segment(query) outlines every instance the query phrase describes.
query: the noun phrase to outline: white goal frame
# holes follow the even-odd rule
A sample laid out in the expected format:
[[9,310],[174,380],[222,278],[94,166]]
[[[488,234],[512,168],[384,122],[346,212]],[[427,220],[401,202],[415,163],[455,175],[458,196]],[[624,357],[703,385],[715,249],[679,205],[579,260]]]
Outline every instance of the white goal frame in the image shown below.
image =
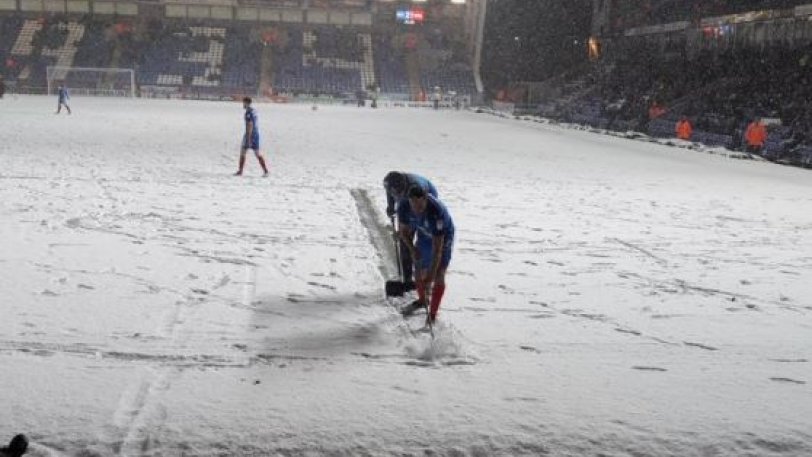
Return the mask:
[[46,71],[47,90],[49,95],[54,95],[59,81],[63,81],[69,73],[95,73],[101,75],[111,75],[128,74],[130,85],[129,89],[116,89],[112,87],[102,87],[98,86],[94,88],[80,87],[68,87],[71,94],[98,96],[127,97],[136,98],[135,70],[126,68],[107,68],[85,67],[47,66]]

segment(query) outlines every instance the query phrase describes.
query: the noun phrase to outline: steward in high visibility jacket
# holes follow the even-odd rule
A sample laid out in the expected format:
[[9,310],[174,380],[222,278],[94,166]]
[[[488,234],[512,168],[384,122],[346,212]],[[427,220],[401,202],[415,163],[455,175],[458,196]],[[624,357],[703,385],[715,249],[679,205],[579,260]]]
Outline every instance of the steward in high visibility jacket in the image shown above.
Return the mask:
[[682,139],[680,140],[690,141],[693,132],[693,128],[690,121],[687,117],[683,116],[676,124],[675,130],[677,138]]
[[768,134],[765,126],[759,118],[755,118],[748,126],[745,133],[745,137],[748,152],[759,153],[763,150]]

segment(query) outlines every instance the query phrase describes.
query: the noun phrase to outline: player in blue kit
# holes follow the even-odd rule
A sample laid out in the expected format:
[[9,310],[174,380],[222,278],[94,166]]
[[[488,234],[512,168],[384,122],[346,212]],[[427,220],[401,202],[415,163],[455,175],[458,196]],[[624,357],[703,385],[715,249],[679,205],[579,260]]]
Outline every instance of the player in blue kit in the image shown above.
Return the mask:
[[450,263],[453,247],[455,230],[452,218],[444,204],[437,198],[429,194],[421,186],[412,186],[408,192],[410,218],[409,222],[412,229],[417,232],[417,245],[413,244],[412,238],[402,238],[413,257],[417,269],[416,284],[419,299],[402,311],[406,315],[413,313],[416,309],[426,306],[426,291],[431,289],[431,297],[427,319],[427,324],[435,321],[445,289],[445,274]]
[[[428,179],[417,174],[392,171],[385,176],[383,183],[386,194],[387,202],[386,214],[391,218],[397,213],[400,237],[405,237],[414,240],[414,233],[409,224],[410,212],[408,200],[406,194],[408,189],[414,186],[419,186],[432,196],[439,197],[436,188]],[[404,291],[412,290],[416,287],[413,278],[413,264],[411,255],[405,244],[401,241],[399,245],[404,284]]]
[[60,114],[62,106],[64,105],[69,115],[72,114],[70,107],[68,105],[68,101],[70,98],[67,88],[63,85],[61,83],[58,87],[58,108],[56,114]]
[[245,122],[245,131],[242,142],[239,161],[239,168],[235,175],[242,176],[246,158],[247,150],[250,149],[254,151],[256,157],[264,172],[263,176],[268,176],[268,171],[265,160],[260,149],[260,136],[258,127],[256,111],[251,106],[252,100],[249,96],[243,99],[243,107],[245,110],[244,118]]

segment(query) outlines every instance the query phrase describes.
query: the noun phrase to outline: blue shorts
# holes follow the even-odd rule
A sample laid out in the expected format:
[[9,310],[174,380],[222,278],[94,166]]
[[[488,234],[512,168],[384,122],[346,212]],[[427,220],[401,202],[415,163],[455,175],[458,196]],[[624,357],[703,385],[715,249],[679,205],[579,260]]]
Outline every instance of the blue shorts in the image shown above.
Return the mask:
[[250,143],[247,139],[245,134],[242,141],[242,149],[251,149],[255,151],[259,151],[260,145],[260,139],[258,135],[251,136]]
[[[417,249],[420,254],[420,264],[417,266],[419,270],[427,270],[431,268],[433,256],[433,243],[432,238],[418,234],[417,245]],[[453,249],[453,238],[450,239],[446,238],[443,248],[441,260],[440,264],[440,268],[445,269],[449,266]]]

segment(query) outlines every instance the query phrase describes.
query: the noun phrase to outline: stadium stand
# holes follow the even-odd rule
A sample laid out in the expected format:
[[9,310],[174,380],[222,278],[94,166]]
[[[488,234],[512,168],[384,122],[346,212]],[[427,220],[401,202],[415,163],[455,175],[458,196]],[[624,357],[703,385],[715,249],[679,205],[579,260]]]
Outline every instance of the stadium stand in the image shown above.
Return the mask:
[[[703,3],[698,14],[732,14],[757,6],[761,9],[767,6],[791,9],[739,16],[729,25],[704,26],[696,22],[677,32],[620,33],[613,39],[611,52],[585,69],[576,77],[551,81],[535,107],[536,114],[564,121],[619,131],[631,130],[665,138],[674,138],[676,121],[686,115],[695,127],[691,141],[738,150],[745,150],[744,131],[753,118],[766,119],[768,137],[761,154],[771,160],[808,165],[812,143],[812,29],[809,25],[809,17],[790,8],[806,2],[788,1],[769,2],[743,2],[733,5]],[[647,22],[657,23],[685,18],[681,16],[647,16]],[[502,96],[510,101],[522,100],[526,94],[505,90]],[[669,9],[683,11],[672,2],[650,2],[663,8],[664,15]],[[665,113],[652,117],[650,109],[654,103],[665,106]]]
[[[427,18],[413,23],[401,21],[402,5],[364,0],[249,0],[218,7],[219,20],[184,14],[187,6],[165,6],[163,1],[121,5],[135,10],[126,14],[99,13],[65,14],[41,3],[40,9],[17,6],[17,11],[0,12],[0,73],[13,89],[32,93],[45,91],[48,84],[46,68],[53,66],[101,69],[94,73],[70,70],[50,77],[50,82],[62,79],[70,86],[83,86],[96,95],[129,84],[124,78],[133,73],[104,73],[105,68],[134,69],[138,91],[142,96],[220,98],[244,94],[322,96],[356,99],[368,95],[400,101],[426,102],[438,93],[474,96],[478,93],[472,65],[470,23],[476,23],[464,15],[466,5],[430,4],[414,8]],[[237,16],[242,5],[265,12],[254,21]],[[207,13],[204,8],[194,8],[194,14]],[[77,6],[67,3],[61,7],[66,11]],[[232,20],[222,19],[222,13],[234,15]]]
[[395,45],[396,37],[385,33],[379,33],[374,36],[374,65],[378,83],[382,91],[386,93],[401,94],[409,94],[411,90],[406,64],[406,57],[404,47]]
[[169,23],[152,30],[149,36],[152,44],[141,52],[130,55],[127,60],[134,60],[138,71],[138,81],[141,86],[186,86],[199,93],[209,93],[214,94],[235,91],[243,91],[247,93],[255,93],[259,83],[260,44],[251,40],[248,32],[224,26],[193,26]]
[[473,71],[459,49],[462,44],[456,43],[438,28],[434,28],[424,33],[418,41],[417,50],[419,56],[420,76],[420,86],[424,92],[429,92],[438,87],[445,91],[452,91],[462,94],[472,94],[476,92]]
[[352,94],[375,83],[375,75],[371,35],[367,32],[352,28],[339,28],[334,26],[306,27],[289,27],[286,31],[286,40],[278,46],[274,55],[274,75],[273,86],[277,91],[300,93]]
[[809,0],[739,0],[735,1],[719,0],[649,0],[642,2],[638,0],[620,0],[614,2],[615,8],[613,15],[613,26],[617,28],[624,28],[683,21],[697,21],[702,18],[756,11],[786,9],[809,3]]

